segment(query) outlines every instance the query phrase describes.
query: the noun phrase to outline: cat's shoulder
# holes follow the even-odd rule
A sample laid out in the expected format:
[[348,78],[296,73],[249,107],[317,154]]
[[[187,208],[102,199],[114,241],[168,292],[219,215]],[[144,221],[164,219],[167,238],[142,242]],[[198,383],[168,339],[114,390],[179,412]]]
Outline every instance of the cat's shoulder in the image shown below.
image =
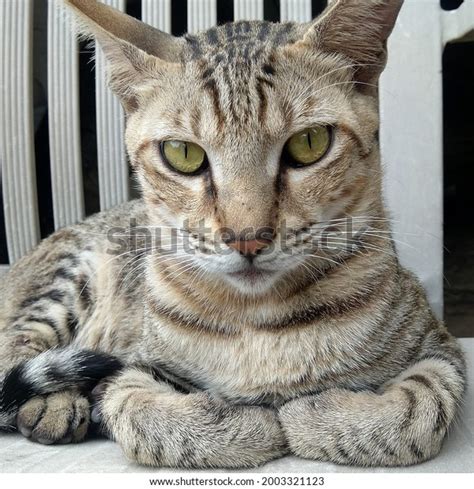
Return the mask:
[[107,210],[92,215],[77,225],[77,229],[99,226],[104,226],[108,227],[113,226],[126,226],[147,225],[147,215],[145,202],[141,199],[136,199],[121,204]]

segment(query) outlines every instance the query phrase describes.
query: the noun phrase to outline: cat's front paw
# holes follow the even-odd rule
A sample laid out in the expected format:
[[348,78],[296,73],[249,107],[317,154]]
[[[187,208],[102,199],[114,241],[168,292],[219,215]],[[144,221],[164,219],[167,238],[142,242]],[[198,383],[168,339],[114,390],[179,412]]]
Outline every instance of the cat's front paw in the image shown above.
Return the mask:
[[38,396],[31,399],[22,406],[17,417],[17,426],[20,433],[31,440],[42,444],[69,443],[82,441],[86,435],[90,421],[90,405],[88,399],[75,391],[65,391],[44,396]]

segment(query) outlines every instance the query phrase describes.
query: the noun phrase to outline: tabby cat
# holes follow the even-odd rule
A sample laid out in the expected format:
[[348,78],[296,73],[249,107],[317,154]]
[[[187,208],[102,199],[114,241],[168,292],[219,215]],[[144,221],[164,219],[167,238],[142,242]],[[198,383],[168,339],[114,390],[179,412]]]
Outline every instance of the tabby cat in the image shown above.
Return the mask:
[[306,24],[239,21],[176,39],[94,0],[67,0],[85,35],[94,37],[107,56],[111,86],[127,112],[126,143],[130,160],[142,190],[142,198],[56,232],[13,267],[0,288],[0,370],[3,378],[0,397],[0,426],[17,428],[27,439],[46,444],[83,441],[92,422],[100,423],[106,433],[119,443],[127,457],[143,465],[176,467],[251,467],[290,453],[310,459],[360,466],[399,466],[423,462],[438,453],[465,389],[465,363],[459,345],[432,313],[418,279],[399,265],[382,199],[378,128],[378,79],[386,63],[386,44],[403,0],[338,0],[314,21]]

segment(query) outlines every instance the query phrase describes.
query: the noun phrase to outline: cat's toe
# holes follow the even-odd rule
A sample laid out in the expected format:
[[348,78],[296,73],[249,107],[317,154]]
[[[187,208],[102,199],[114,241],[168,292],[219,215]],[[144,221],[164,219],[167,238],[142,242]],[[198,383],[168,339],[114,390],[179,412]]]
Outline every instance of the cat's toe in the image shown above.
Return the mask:
[[27,438],[30,438],[33,430],[39,420],[40,419],[45,408],[45,398],[41,396],[33,398],[22,406],[17,417],[17,426],[18,430],[21,434]]
[[74,392],[62,392],[44,396],[39,396],[32,399],[22,406],[17,418],[18,429],[25,437],[42,444],[48,445],[58,443],[80,442],[86,435],[90,419],[90,405],[86,398]]

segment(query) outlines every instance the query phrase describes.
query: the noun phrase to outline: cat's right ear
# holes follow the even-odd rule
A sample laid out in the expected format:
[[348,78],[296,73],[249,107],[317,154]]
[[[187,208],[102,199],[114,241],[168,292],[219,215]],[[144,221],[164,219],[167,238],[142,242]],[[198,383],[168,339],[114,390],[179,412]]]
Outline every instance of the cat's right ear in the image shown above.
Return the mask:
[[177,69],[183,45],[183,40],[163,32],[107,5],[94,0],[63,0],[64,4],[75,13],[79,32],[87,38],[94,38],[102,49],[108,62],[107,67],[111,89],[118,95],[126,111],[133,111],[137,105],[137,97],[140,89],[159,77],[168,70]]
[[328,8],[320,17],[309,23],[303,38],[296,46],[318,51],[343,55],[350,61],[354,71],[354,80],[360,84],[359,88],[364,91],[364,86],[369,87],[377,82],[379,76],[385,67],[387,50],[387,41],[393,29],[404,0],[334,0]]

